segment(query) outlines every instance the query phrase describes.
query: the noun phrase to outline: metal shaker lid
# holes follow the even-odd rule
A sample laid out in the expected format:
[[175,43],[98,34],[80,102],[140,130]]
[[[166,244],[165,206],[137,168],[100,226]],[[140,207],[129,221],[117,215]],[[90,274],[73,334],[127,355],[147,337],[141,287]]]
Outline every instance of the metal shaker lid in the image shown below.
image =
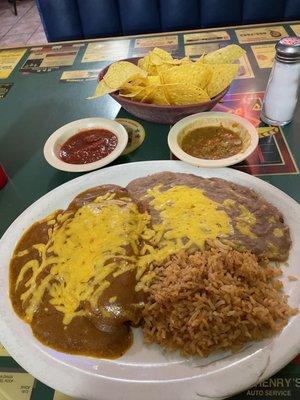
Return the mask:
[[278,41],[275,47],[276,51],[276,60],[277,60],[284,63],[295,63],[300,62],[300,37],[294,36],[287,36]]

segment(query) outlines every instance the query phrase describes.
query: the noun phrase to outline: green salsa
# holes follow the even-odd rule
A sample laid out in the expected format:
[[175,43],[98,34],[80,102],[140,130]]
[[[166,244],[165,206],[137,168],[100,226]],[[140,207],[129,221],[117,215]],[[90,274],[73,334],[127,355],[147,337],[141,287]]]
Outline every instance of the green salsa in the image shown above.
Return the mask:
[[227,158],[237,154],[243,149],[243,142],[239,134],[220,125],[221,126],[208,126],[197,128],[187,133],[183,138],[181,144],[182,150],[191,156],[204,159],[218,159]]

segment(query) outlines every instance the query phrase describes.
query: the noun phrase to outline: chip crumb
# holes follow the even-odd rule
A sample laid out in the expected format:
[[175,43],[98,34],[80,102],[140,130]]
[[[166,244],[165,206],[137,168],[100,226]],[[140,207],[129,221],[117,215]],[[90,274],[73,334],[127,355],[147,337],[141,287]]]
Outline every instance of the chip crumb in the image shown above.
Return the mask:
[[297,277],[290,275],[288,277],[289,282],[290,281],[296,281],[299,279]]

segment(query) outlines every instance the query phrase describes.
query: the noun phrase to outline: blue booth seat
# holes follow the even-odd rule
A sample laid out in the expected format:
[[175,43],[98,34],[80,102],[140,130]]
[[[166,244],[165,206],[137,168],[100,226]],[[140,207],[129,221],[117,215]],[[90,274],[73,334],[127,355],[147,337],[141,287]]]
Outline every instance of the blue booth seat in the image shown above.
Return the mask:
[[58,41],[91,38],[179,30],[257,23],[300,19],[300,0],[36,0],[47,37],[49,41]]

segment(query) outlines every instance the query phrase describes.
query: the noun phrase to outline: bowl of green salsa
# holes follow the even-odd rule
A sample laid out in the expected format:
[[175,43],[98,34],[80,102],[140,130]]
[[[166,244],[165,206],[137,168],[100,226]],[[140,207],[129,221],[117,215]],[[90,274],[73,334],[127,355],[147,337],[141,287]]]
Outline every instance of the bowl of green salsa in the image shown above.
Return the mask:
[[171,129],[168,136],[168,142],[171,152],[179,159],[193,165],[204,167],[223,167],[235,164],[244,160],[254,152],[258,144],[258,134],[255,127],[247,120],[239,116],[231,114],[219,112],[212,112],[208,113],[199,113],[184,118],[175,124]]

